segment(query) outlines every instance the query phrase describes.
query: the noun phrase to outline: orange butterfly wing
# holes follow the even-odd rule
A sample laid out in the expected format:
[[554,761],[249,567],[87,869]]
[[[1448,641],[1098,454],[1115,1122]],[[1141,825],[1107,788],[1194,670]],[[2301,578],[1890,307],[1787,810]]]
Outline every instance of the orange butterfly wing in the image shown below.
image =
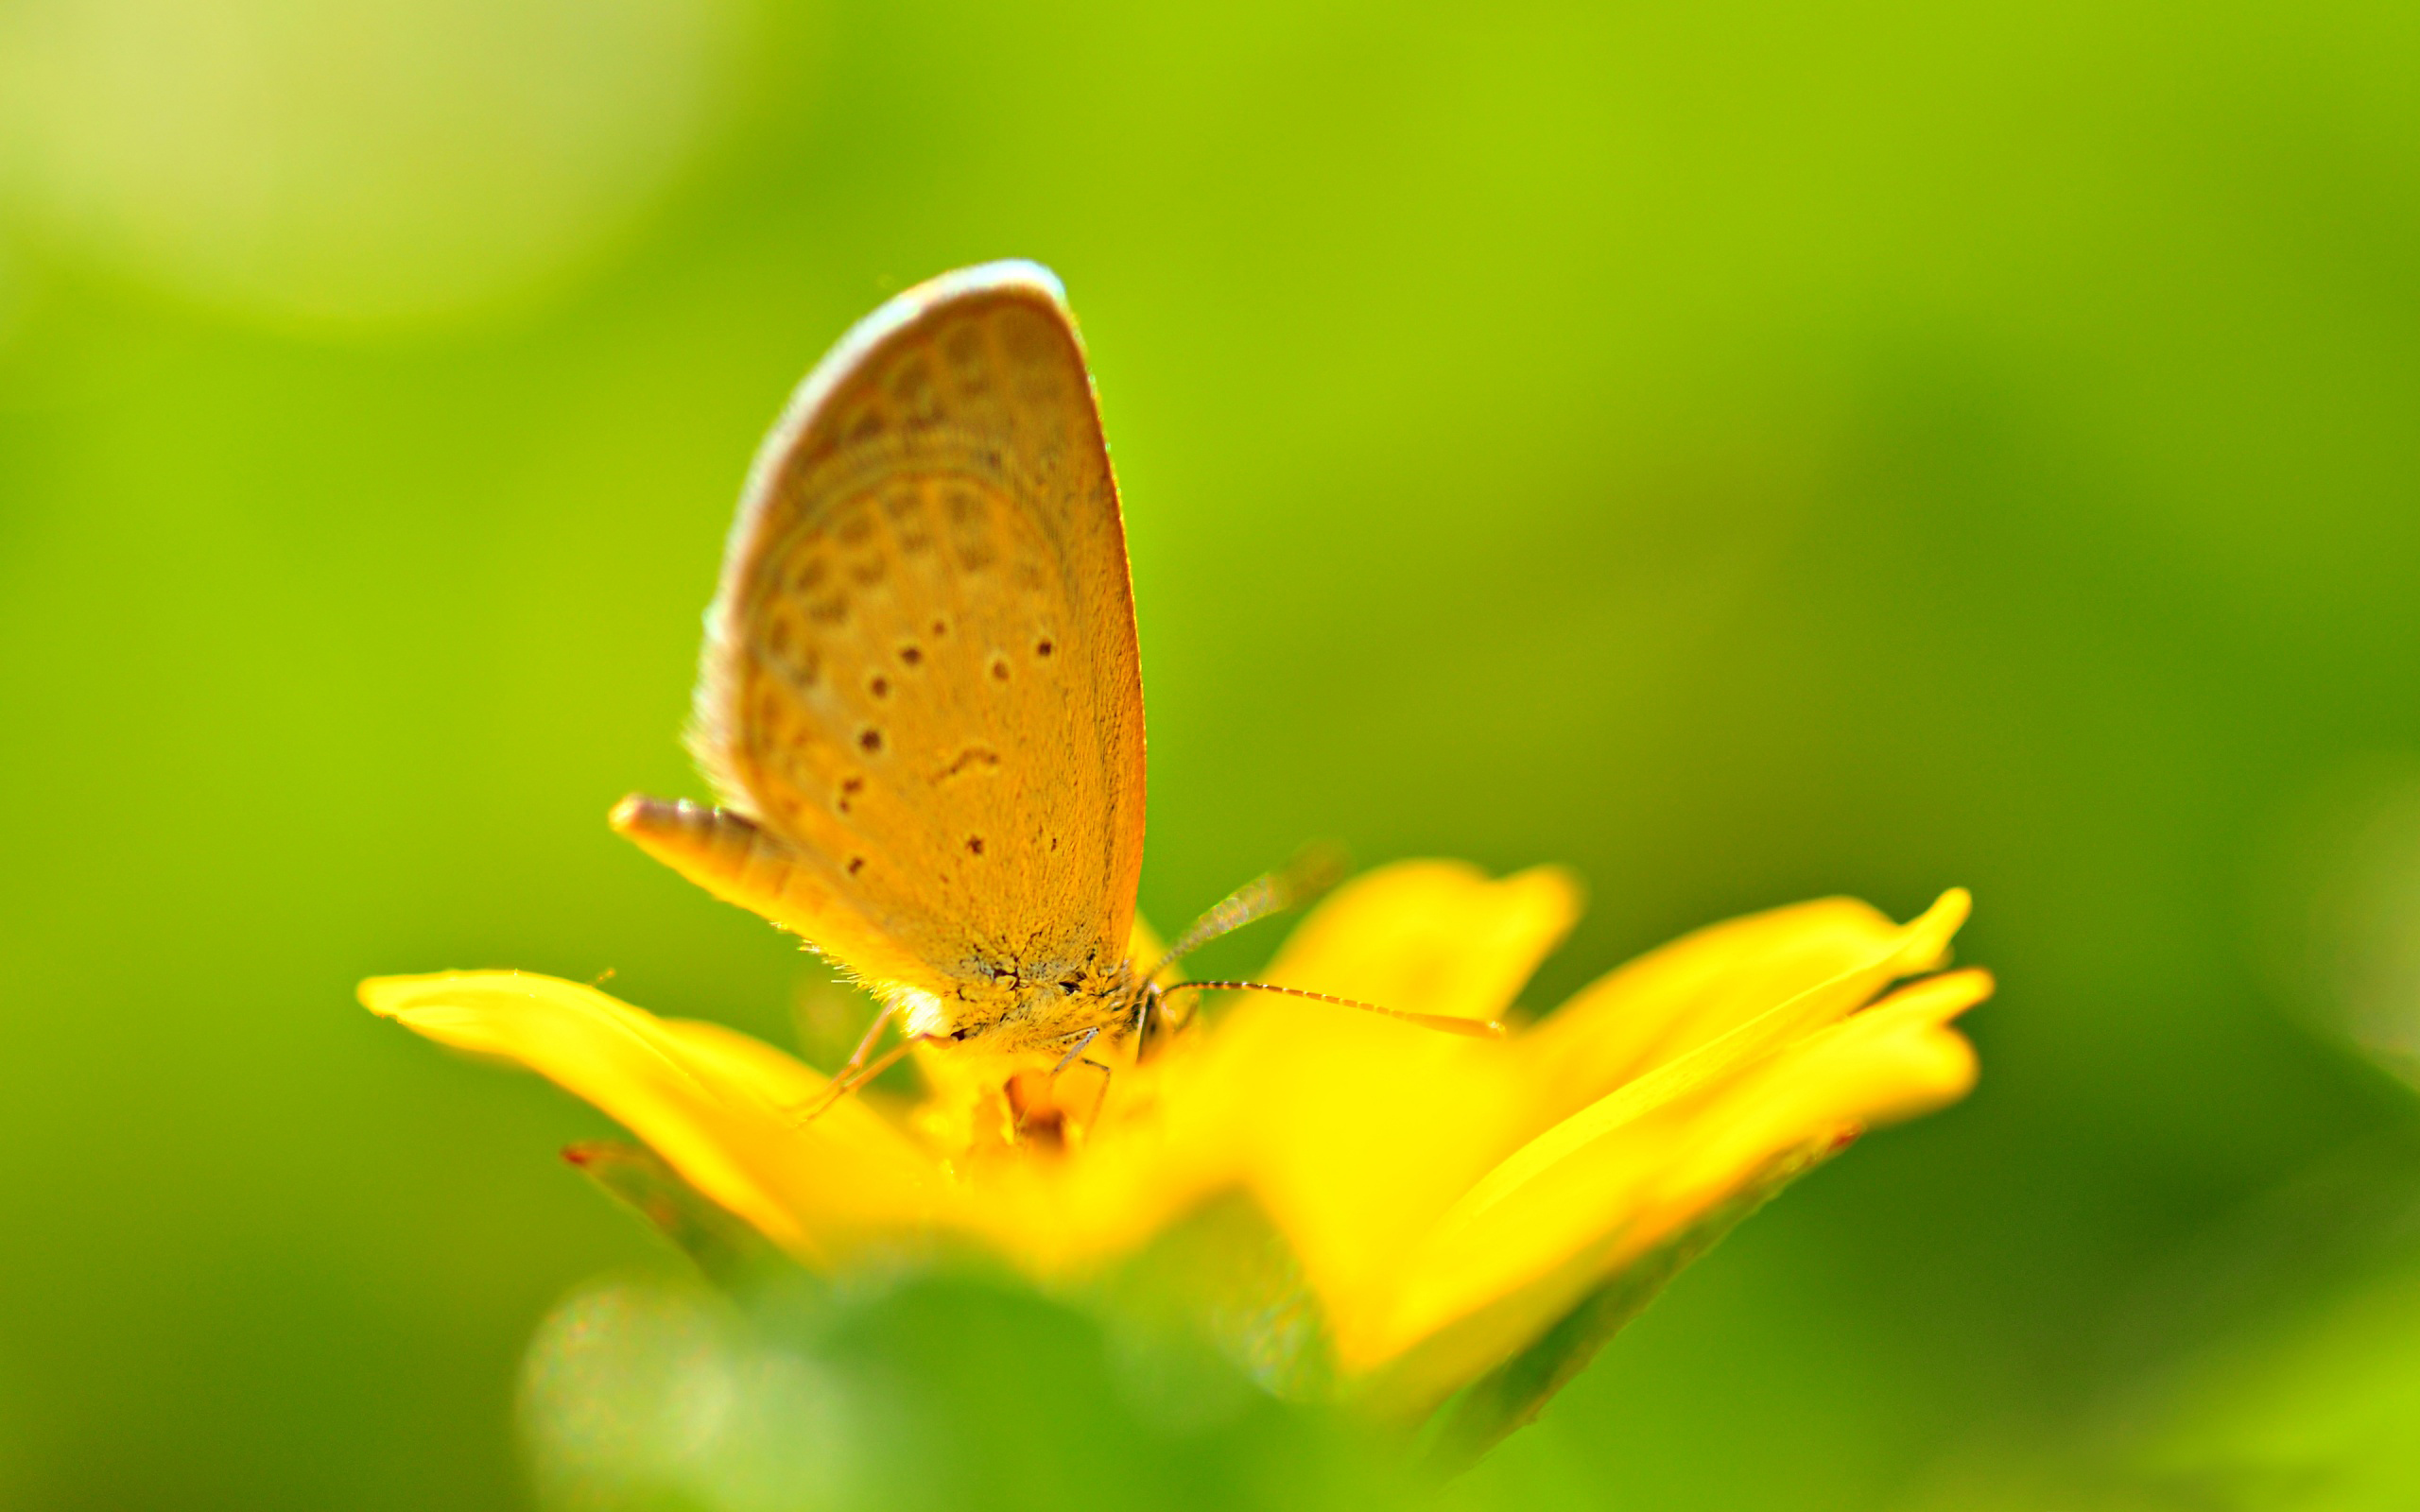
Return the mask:
[[708,627],[690,743],[725,806],[720,812],[632,799],[616,812],[616,827],[717,894],[766,915],[874,982],[947,997],[968,984],[1091,977],[1125,961],[1145,833],[1145,748],[1138,653],[1122,517],[1081,346],[1056,278],[1031,263],[961,269],[899,295],[852,331],[809,376],[758,454],[733,532]]

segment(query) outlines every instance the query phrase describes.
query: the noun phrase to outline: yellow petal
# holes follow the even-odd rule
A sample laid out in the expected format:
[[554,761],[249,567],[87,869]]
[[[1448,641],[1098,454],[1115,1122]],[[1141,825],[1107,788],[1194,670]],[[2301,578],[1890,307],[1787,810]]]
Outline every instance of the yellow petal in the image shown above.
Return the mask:
[[[1550,1320],[1605,1274],[1714,1208],[1787,1153],[1955,1099],[1972,1083],[1972,1049],[1945,1024],[1991,991],[1988,975],[1969,970],[1914,984],[1857,1017],[1823,1028],[1750,1061],[1730,1057],[1727,1075],[1679,1078],[1650,1098],[1624,1089],[1539,1137],[1478,1186],[1405,1261],[1393,1304],[1339,1348],[1359,1368],[1384,1360],[1466,1315],[1552,1279],[1561,1295],[1536,1297],[1506,1314],[1508,1329]],[[1503,1337],[1488,1343],[1500,1352],[1527,1341]]]
[[1063,1159],[1012,1159],[996,1161],[977,1172],[981,1198],[960,1208],[960,1221],[1031,1276],[1053,1277],[1083,1272],[1104,1258],[1128,1253],[1233,1179],[1227,1162],[1187,1159],[1161,1136],[1157,1124],[1130,1125]]
[[[1347,1008],[1276,997],[1242,997],[1226,1004],[1194,1063],[1171,1065],[1165,1091],[1168,1179],[1203,1191],[1229,1180],[1245,1182],[1296,1251],[1312,1284],[1331,1306],[1348,1306],[1410,1241],[1530,1128],[1523,1065],[1510,1045],[1467,1040]],[[1577,885],[1562,871],[1543,868],[1498,881],[1460,863],[1414,862],[1380,868],[1339,889],[1294,932],[1266,979],[1415,1012],[1484,1019],[1501,1016],[1539,961],[1566,933],[1578,910]]]
[[[777,1109],[793,1108],[818,1095],[827,1084],[828,1078],[780,1049],[723,1025],[710,1022],[659,1019],[649,1015],[647,1020],[677,1049],[682,1058],[704,1074],[750,1090],[758,1102]],[[858,1128],[867,1114],[861,1108],[835,1129]]]
[[920,1151],[860,1102],[846,1100],[808,1125],[799,1125],[791,1109],[823,1085],[824,1078],[774,1049],[716,1025],[660,1020],[588,987],[531,973],[491,971],[371,979],[358,989],[364,1005],[438,1041],[522,1063],[598,1108],[644,1141],[697,1188],[808,1262],[826,1264],[850,1246],[919,1225],[932,1195],[933,1169]]
[[1994,983],[1987,972],[1969,969],[1910,985],[1864,1013],[1809,1036],[1720,1090],[1689,1114],[1689,1139],[1671,1151],[1639,1202],[1624,1248],[1651,1243],[1727,1194],[1777,1153],[1827,1134],[1841,1135],[1937,1108],[1965,1094],[1976,1075],[1973,1047],[1945,1023],[1990,994]]
[[[1533,1173],[1767,1054],[1779,1045],[1853,1012],[1892,978],[1940,959],[1948,936],[1965,916],[1967,902],[1962,891],[1952,891],[1924,916],[1878,942],[1864,960],[1658,1064],[1542,1135],[1497,1168],[1457,1205],[1465,1219],[1487,1206],[1498,1194],[1519,1187]],[[1541,1057],[1541,1074],[1552,1074],[1564,1061]],[[1525,1043],[1534,1057],[1542,1053],[1533,1035]]]
[[[1567,934],[1580,910],[1577,880],[1559,868],[1538,868],[1497,881],[1466,863],[1413,860],[1374,869],[1340,888],[1296,928],[1269,970],[1266,980],[1368,1001],[1404,1011],[1481,1019],[1500,1016],[1543,958]],[[1265,999],[1251,1007],[1269,1015],[1284,1011],[1276,1002]]]
[[1971,905],[1967,893],[1953,888],[1918,919],[1901,926],[1862,902],[1841,898],[1776,909],[1703,929],[1621,967],[1582,990],[1523,1038],[1532,1055],[1540,1098],[1560,1115],[1706,1045],[1780,1005],[1822,988],[1821,1001],[1845,1013],[1891,979],[1937,968]]

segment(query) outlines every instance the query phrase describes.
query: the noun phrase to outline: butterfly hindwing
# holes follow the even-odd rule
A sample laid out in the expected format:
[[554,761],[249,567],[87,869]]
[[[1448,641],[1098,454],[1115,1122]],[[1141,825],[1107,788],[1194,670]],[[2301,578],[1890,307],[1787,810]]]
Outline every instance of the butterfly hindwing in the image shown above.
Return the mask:
[[944,994],[958,984],[1108,968],[1124,957],[1140,866],[1144,802],[1143,725],[1132,604],[1119,507],[1083,354],[1054,278],[1032,265],[1002,264],[953,274],[900,296],[856,329],[812,374],[758,455],[732,538],[708,630],[691,742],[722,800],[791,854],[793,916],[781,920],[866,973]]

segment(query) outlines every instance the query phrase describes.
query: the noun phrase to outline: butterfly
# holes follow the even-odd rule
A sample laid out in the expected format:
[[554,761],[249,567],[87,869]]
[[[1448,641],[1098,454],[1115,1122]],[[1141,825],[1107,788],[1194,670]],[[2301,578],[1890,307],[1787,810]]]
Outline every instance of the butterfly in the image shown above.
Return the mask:
[[[1310,867],[1255,879],[1148,964],[1131,954],[1144,838],[1146,759],[1139,650],[1121,507],[1083,346],[1058,278],[1037,264],[1013,260],[956,270],[899,294],[850,331],[804,381],[750,469],[708,619],[688,743],[719,800],[712,807],[631,796],[613,810],[614,829],[716,896],[758,913],[853,972],[884,1007],[832,1090],[858,1086],[915,1040],[1056,1055],[1061,1069],[1098,1043],[1144,1049],[1172,1024],[1161,970],[1199,944],[1315,891]],[[891,1057],[869,1064],[868,1056],[890,1020],[904,1032]],[[1319,997],[1324,994],[1243,983],[1183,983]],[[1430,1025],[1466,1034],[1490,1028],[1450,1019]]]

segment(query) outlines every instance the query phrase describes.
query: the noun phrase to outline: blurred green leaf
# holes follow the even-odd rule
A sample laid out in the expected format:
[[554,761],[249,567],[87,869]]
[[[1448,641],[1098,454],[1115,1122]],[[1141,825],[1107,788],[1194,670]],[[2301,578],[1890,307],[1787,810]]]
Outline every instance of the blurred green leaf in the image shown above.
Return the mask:
[[1333,1396],[1333,1367],[1319,1305],[1306,1288],[1292,1252],[1255,1204],[1238,1194],[1209,1203],[1155,1237],[1147,1247],[1080,1294],[1150,1370],[1178,1375],[1179,1385],[1145,1385],[1150,1394],[1172,1400],[1183,1394],[1182,1377],[1204,1373],[1203,1360],[1219,1361],[1215,1370],[1280,1400],[1319,1403]]
[[590,1282],[561,1302],[541,1325],[523,1362],[518,1417],[531,1477],[542,1505],[577,1512],[840,1512],[862,1505],[870,1484],[914,1484],[914,1460],[904,1477],[873,1462],[896,1430],[884,1389],[801,1350],[722,1294],[661,1280],[618,1278]]
[[1138,1341],[1105,1329],[1093,1314],[976,1274],[940,1270],[839,1297],[810,1314],[782,1306],[735,1305],[720,1294],[631,1279],[592,1283],[563,1302],[542,1329],[525,1367],[523,1419],[539,1485],[548,1506],[632,1509],[676,1504],[718,1512],[1025,1508],[1371,1507],[1398,1504],[1409,1491],[1383,1451],[1329,1413],[1275,1402],[1214,1357],[1191,1356],[1182,1380],[1201,1397],[1177,1402],[1131,1358]]
[[2420,1506],[2420,1265],[2408,1264],[2314,1306],[2292,1323],[2230,1341],[2183,1370],[2163,1422],[2147,1435],[2132,1466],[2135,1481],[2153,1504],[2247,1512],[2367,1512]]
[[2142,1287],[2099,1347],[2108,1363],[2088,1398],[1976,1427],[1904,1505],[1911,1512],[2001,1512],[2053,1507],[2084,1512],[2369,1512],[2420,1505],[2420,1125],[2337,1151],[2223,1219]]

